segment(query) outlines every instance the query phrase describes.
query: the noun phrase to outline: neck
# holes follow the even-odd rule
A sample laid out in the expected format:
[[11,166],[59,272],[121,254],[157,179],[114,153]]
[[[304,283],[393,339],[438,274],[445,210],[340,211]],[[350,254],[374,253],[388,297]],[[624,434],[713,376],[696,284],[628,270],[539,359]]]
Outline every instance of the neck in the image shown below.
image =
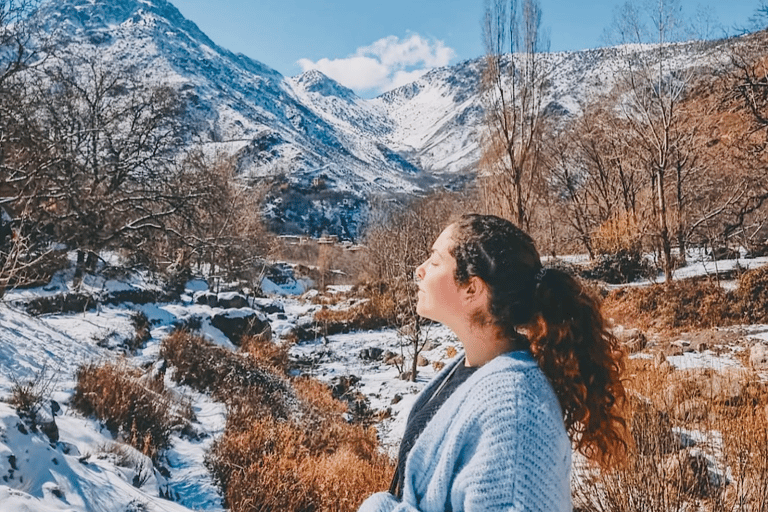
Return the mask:
[[462,332],[456,332],[457,335],[465,350],[465,366],[478,367],[482,366],[496,357],[502,354],[518,348],[519,342],[515,339],[509,339],[500,335],[499,330],[493,325],[470,325]]

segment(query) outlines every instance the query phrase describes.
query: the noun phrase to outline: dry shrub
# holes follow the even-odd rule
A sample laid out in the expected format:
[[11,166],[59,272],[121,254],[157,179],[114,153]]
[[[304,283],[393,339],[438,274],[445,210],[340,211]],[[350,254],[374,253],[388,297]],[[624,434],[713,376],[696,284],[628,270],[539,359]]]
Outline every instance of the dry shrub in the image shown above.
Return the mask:
[[325,414],[334,413],[341,414],[347,411],[347,406],[342,402],[333,397],[332,390],[325,384],[315,379],[307,377],[300,377],[293,380],[292,382],[298,396],[312,407]]
[[229,414],[225,433],[214,445],[207,459],[207,464],[224,490],[227,505],[235,512],[278,510],[307,511],[321,510],[330,511],[355,510],[362,500],[373,491],[385,488],[393,470],[391,461],[379,452],[375,430],[344,422],[338,412],[322,413],[328,409],[338,409],[329,403],[329,397],[316,386],[302,382],[302,395],[310,395],[314,407],[299,421],[283,421],[270,417],[253,418],[246,414]]
[[355,276],[359,274],[364,254],[359,248],[348,243],[341,243],[329,240],[318,240],[296,237],[283,237],[275,240],[271,253],[272,259],[296,264],[296,273],[311,279],[322,289],[327,285],[354,284]]
[[268,368],[277,373],[285,374],[289,363],[289,355],[290,344],[274,342],[262,336],[257,335],[253,336],[246,336],[241,341],[240,350],[251,356],[260,366]]
[[[702,369],[680,371],[645,360],[631,358],[628,362],[626,385],[632,397],[632,415],[631,428],[635,444],[626,467],[610,472],[603,472],[591,467],[582,470],[580,478],[575,479],[574,492],[576,510],[593,512],[668,511],[700,510],[704,512],[717,511],[765,512],[768,508],[768,393],[765,385],[755,373],[747,371]],[[681,405],[692,400],[704,400],[706,414],[692,417],[679,413]]]
[[638,326],[646,329],[653,328],[661,330],[675,330],[705,328],[733,324],[736,318],[733,312],[733,302],[731,294],[714,284],[698,280],[683,280],[645,287],[625,287],[609,292],[603,303],[603,309],[606,315],[613,318],[618,323]]
[[170,436],[173,431],[182,429],[193,417],[191,406],[165,389],[162,378],[150,379],[139,370],[131,367],[125,362],[101,364],[86,364],[77,370],[77,382],[71,404],[85,415],[94,416],[104,423],[113,434],[129,443],[147,456],[155,460],[160,451],[168,446]]
[[296,400],[292,389],[287,381],[272,370],[263,366],[257,359],[244,354],[235,353],[223,347],[216,345],[202,337],[180,330],[173,333],[164,339],[161,345],[160,356],[174,367],[173,378],[178,383],[188,385],[202,392],[209,392],[216,398],[232,406],[262,409],[267,408],[283,419],[289,417],[296,406]]
[[617,254],[621,252],[640,253],[642,246],[642,227],[634,215],[623,212],[611,218],[598,227],[591,236],[592,241],[595,252],[599,254]]
[[346,422],[341,415],[348,407],[333,398],[328,386],[306,378],[296,379],[292,382],[264,367],[275,364],[275,355],[264,340],[245,340],[244,349],[257,355],[237,354],[184,331],[179,331],[164,339],[160,355],[175,367],[173,378],[225,401],[228,411],[225,433],[213,446],[205,460],[223,491],[228,505],[233,511],[314,510],[353,510],[372,491],[385,488],[393,469],[388,458],[380,454],[375,430]]
[[387,487],[393,468],[383,455],[375,455],[372,460],[363,457],[351,450],[349,446],[343,446],[333,453],[306,460],[301,469],[301,481],[309,486],[318,497],[319,510],[330,512],[343,512],[357,510],[361,502],[374,490],[381,490]]
[[394,279],[389,282],[383,280],[363,282],[354,287],[354,292],[359,301],[347,308],[328,308],[324,307],[313,314],[320,334],[327,335],[358,330],[370,330],[384,327],[401,325],[401,317],[406,313],[404,307],[408,302],[404,297],[415,296],[415,290],[410,282],[406,282],[402,279]]
[[768,266],[764,266],[759,268],[745,272],[740,276],[738,289],[735,294],[736,296],[737,306],[741,316],[741,320],[747,323],[768,323]]
[[324,307],[314,313],[314,318],[316,326],[316,335],[329,335],[358,330],[365,330],[378,329],[392,324],[391,316],[391,310],[386,307],[386,303],[379,297],[371,297],[371,300],[365,300],[348,308],[343,309],[337,308],[332,309]]
[[732,473],[732,479],[729,487],[719,499],[723,510],[756,511],[765,512],[768,508],[768,399],[764,390],[755,404],[745,404],[737,409],[722,429],[723,434],[724,456]]

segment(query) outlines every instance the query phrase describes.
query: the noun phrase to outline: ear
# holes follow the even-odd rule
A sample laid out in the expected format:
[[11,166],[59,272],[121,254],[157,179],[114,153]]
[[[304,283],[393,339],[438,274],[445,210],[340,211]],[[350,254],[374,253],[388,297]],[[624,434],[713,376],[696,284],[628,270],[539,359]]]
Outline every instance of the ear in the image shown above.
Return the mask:
[[468,282],[465,286],[463,294],[463,299],[467,305],[478,307],[487,305],[488,296],[488,286],[482,279],[476,276],[470,277]]

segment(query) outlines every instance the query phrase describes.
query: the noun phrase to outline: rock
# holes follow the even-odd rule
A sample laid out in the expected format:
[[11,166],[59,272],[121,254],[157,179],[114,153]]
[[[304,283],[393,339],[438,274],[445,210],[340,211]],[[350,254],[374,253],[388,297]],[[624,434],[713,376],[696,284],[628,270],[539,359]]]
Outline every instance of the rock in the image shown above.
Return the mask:
[[237,292],[224,292],[218,294],[217,298],[218,302],[218,306],[225,309],[236,308],[246,308],[250,306],[246,297],[241,294]]
[[264,333],[268,329],[271,334],[271,327],[266,319],[260,316],[255,310],[248,308],[241,308],[226,310],[225,312],[214,315],[211,319],[211,324],[218,329],[235,344],[239,345],[243,336],[250,336]]
[[401,366],[404,364],[404,356],[393,353],[387,353],[390,354],[388,357],[385,357],[383,362],[388,365]]
[[626,347],[630,353],[636,353],[641,351],[646,348],[648,344],[648,340],[644,333],[639,329],[634,328],[628,329],[618,326],[613,332],[619,342]]
[[706,341],[697,341],[692,344],[693,350],[700,353],[709,350],[710,346],[709,345]]
[[76,293],[66,293],[57,295],[41,297],[36,298],[27,303],[26,308],[28,313],[34,316],[52,313],[62,313],[81,312],[93,309],[97,307],[98,302],[97,298],[88,295]]
[[207,291],[202,291],[194,294],[193,297],[193,303],[200,305],[206,305],[212,307],[218,307],[218,302],[217,295],[211,292]]
[[59,439],[59,430],[55,421],[52,417],[49,421],[42,422],[38,424],[39,430],[47,437],[52,444],[55,444]]
[[711,375],[709,379],[702,383],[702,392],[705,398],[714,401],[726,403],[732,403],[737,401],[741,398],[746,380],[744,372],[737,369],[724,369]]
[[707,458],[701,452],[695,452],[690,449],[685,449],[669,456],[663,461],[664,473],[673,485],[681,489],[684,493],[701,498],[708,497],[721,481],[716,475],[710,475]]
[[761,343],[757,343],[751,347],[749,360],[750,364],[754,369],[759,370],[768,370],[768,345]]
[[678,345],[675,345],[671,344],[665,349],[665,353],[667,357],[669,357],[680,356],[684,354],[684,350],[682,346]]
[[256,300],[255,305],[258,309],[266,314],[277,314],[279,318],[282,315],[285,320],[285,313],[283,304],[278,301],[274,300]]
[[383,349],[376,347],[367,347],[362,349],[359,353],[359,357],[364,360],[373,361],[377,361],[381,359],[384,353]]
[[392,399],[391,402],[392,405],[394,405],[398,403],[402,400],[402,395],[398,393],[396,393]]
[[421,367],[422,367],[426,366],[430,364],[429,360],[421,354],[419,354],[417,358],[417,365]]

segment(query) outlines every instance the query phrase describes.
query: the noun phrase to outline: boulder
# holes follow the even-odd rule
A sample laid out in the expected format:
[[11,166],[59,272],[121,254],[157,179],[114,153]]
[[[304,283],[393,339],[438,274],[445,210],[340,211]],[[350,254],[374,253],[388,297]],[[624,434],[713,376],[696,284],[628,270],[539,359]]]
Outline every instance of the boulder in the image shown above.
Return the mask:
[[693,449],[685,449],[669,456],[663,461],[664,471],[672,484],[688,495],[703,498],[711,495],[716,488],[722,485],[722,479],[717,474],[710,472],[707,458],[700,452]]
[[360,350],[359,357],[364,360],[373,361],[377,361],[381,359],[384,353],[383,349],[376,347],[367,347]]
[[645,335],[640,329],[633,328],[627,329],[619,326],[613,330],[614,335],[621,344],[625,346],[630,353],[636,353],[641,351],[647,347],[648,343],[647,337]]
[[197,292],[193,295],[193,300],[195,304],[202,305],[206,305],[212,307],[218,307],[218,299],[216,294],[208,291],[201,291]]
[[250,306],[246,297],[238,292],[224,292],[218,294],[217,298],[218,302],[218,306],[225,309],[236,308],[245,308]]
[[261,334],[268,330],[271,334],[271,327],[267,319],[254,310],[249,308],[240,308],[236,309],[228,309],[221,313],[214,315],[211,319],[211,324],[218,329],[235,344],[239,345],[243,336],[249,336]]
[[754,369],[759,370],[768,370],[768,345],[761,343],[757,343],[751,347],[749,360],[750,364]]

